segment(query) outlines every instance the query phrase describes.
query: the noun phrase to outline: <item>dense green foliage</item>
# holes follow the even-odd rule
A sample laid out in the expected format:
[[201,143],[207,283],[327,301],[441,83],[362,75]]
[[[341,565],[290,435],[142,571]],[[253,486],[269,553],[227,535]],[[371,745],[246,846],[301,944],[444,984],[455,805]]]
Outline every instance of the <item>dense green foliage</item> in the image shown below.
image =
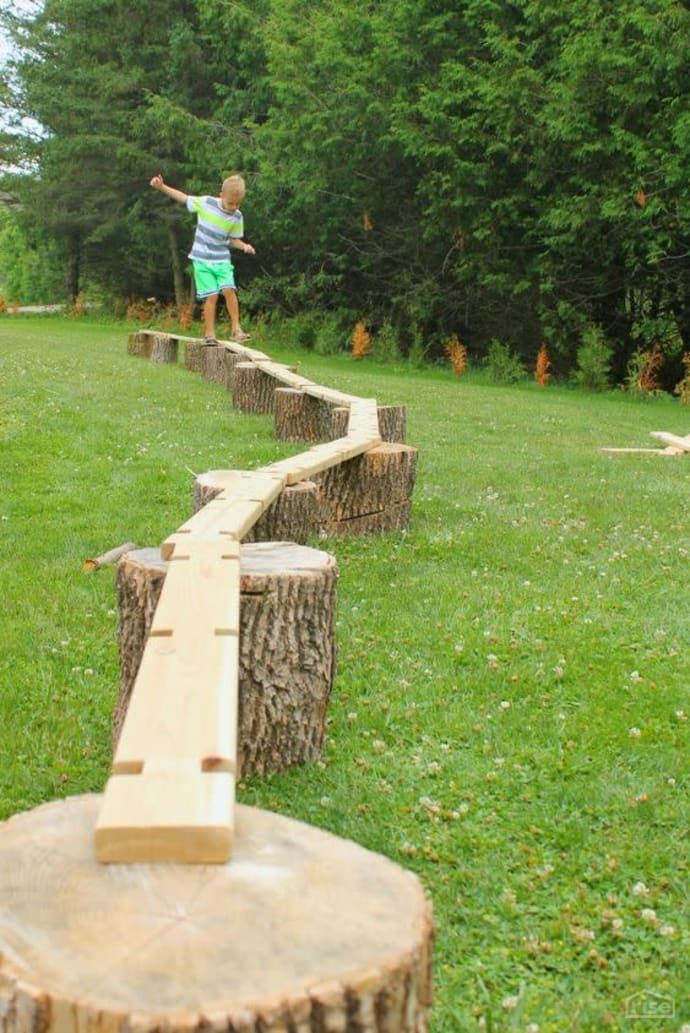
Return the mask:
[[[356,3],[351,0],[263,0],[250,6],[211,0],[46,0],[39,15],[5,19],[21,47],[4,107],[37,120],[46,132],[11,136],[15,159],[33,170],[8,184],[23,202],[22,219],[31,240],[47,233],[59,245],[71,297],[83,281],[111,294],[183,298],[188,290],[183,267],[192,225],[185,213],[145,188],[154,171],[188,191],[215,191],[223,172],[238,168],[248,177],[247,236],[257,247],[257,261],[239,263],[252,310],[335,310],[346,328],[362,317],[373,331],[393,326],[402,352],[424,345],[430,354],[441,355],[444,340],[456,332],[474,357],[484,356],[496,338],[530,362],[544,339],[552,352],[555,374],[573,371],[583,335],[598,327],[612,348],[611,376],[621,382],[633,352],[659,345],[668,356],[668,387],[678,381],[681,351],[690,339],[690,110],[688,102],[690,11],[678,0],[579,0],[575,8],[549,0],[433,0]],[[0,270],[10,252],[0,242]]]

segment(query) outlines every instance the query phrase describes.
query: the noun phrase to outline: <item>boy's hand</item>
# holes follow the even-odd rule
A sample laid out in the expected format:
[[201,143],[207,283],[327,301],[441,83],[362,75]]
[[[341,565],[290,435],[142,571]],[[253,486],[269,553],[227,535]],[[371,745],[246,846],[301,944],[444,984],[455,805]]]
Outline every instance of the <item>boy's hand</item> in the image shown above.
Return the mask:
[[244,246],[243,248],[244,252],[248,254],[255,255],[255,249],[252,245],[247,242],[244,242]]
[[163,177],[159,174],[153,177],[150,181],[150,186],[156,189],[160,189],[163,187],[164,183]]

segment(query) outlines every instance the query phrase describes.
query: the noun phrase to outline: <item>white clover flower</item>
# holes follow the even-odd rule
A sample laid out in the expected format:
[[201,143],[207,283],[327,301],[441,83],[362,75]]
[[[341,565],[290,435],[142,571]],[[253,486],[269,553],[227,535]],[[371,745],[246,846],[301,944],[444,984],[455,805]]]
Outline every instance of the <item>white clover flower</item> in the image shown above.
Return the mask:
[[501,1003],[502,1007],[506,1010],[512,1010],[516,1007],[519,1002],[519,996],[515,995],[511,995],[504,998]]
[[633,885],[632,890],[632,896],[649,896],[649,889],[643,881],[638,881]]
[[659,935],[667,937],[673,937],[676,932],[675,926],[668,924],[662,924],[659,929]]
[[645,908],[641,910],[640,915],[641,918],[648,923],[656,925],[659,921],[655,910],[650,908]]
[[508,710],[511,706],[511,702],[507,700],[502,700],[499,705],[499,709],[503,711],[504,711]]
[[634,683],[639,683],[643,681],[642,677],[636,669],[630,673],[630,680]]
[[630,738],[639,739],[642,735],[640,728],[636,727],[631,727],[628,732]]

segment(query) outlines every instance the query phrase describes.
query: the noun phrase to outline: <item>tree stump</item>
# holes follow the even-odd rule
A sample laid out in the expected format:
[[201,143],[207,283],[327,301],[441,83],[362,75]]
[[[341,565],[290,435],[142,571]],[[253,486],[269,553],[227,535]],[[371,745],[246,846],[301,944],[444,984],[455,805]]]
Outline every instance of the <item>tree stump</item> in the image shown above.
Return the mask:
[[[380,436],[383,442],[405,443],[406,437],[406,407],[385,405],[377,407],[378,420]],[[333,410],[331,438],[337,438],[347,434],[349,410],[347,407],[338,407]]]
[[203,347],[201,358],[201,371],[203,379],[212,383],[217,383],[225,385],[227,382],[227,371],[225,358],[226,350],[223,345],[211,345]]
[[[299,544],[306,544],[311,535],[316,532],[318,511],[318,490],[315,482],[308,480],[285,488],[268,507],[244,538],[242,542],[273,541],[287,541]],[[194,492],[194,514],[221,492],[214,479],[214,471],[209,471],[196,477]]]
[[225,382],[229,392],[232,394],[234,382],[234,370],[236,365],[243,360],[239,354],[226,349],[225,354],[225,359],[226,373]]
[[152,342],[151,335],[145,331],[131,332],[128,336],[127,352],[131,355],[149,358],[151,354]]
[[[326,552],[285,542],[262,542],[240,546],[240,627],[238,743],[237,769],[243,776],[281,770],[319,757],[323,747],[328,703],[335,675],[335,613],[337,569],[336,559]],[[168,566],[157,549],[140,549],[127,553],[117,566],[119,627],[120,687],[113,719],[113,741],[116,746]]]
[[275,378],[262,370],[252,362],[237,362],[234,367],[232,385],[233,407],[242,412],[253,413],[264,413],[269,414],[273,412],[273,396],[278,383]]
[[431,1000],[432,910],[417,878],[388,859],[324,831],[274,813],[238,804],[235,852],[228,863],[215,865],[149,864],[101,865],[94,859],[93,834],[101,797],[85,794],[49,803],[0,823],[0,1013],[5,1033],[160,1033],[191,1033],[202,1030],[230,1033],[426,1033]]
[[164,363],[175,364],[178,360],[178,339],[168,334],[153,334],[152,341],[150,359],[151,363]]
[[185,351],[184,362],[185,368],[193,372],[201,373],[203,369],[203,353],[206,346],[200,341],[187,340],[185,343]]
[[326,470],[314,477],[319,490],[319,509],[317,523],[320,534],[337,537],[358,534],[386,533],[406,529],[409,525],[412,498],[416,473],[417,450],[409,446],[395,443],[384,443],[359,456]]
[[288,441],[321,441],[342,435],[331,433],[331,419],[332,407],[321,400],[296,389],[278,387],[274,394],[275,437],[279,440]]

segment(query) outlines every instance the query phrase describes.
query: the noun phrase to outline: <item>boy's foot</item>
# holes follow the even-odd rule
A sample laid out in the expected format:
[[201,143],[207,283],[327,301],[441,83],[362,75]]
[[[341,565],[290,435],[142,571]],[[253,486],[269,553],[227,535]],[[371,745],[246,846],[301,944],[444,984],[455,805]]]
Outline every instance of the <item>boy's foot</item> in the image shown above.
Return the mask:
[[230,339],[232,341],[235,343],[243,343],[247,341],[251,340],[251,335],[245,332],[240,328],[232,333]]
[[218,345],[218,341],[215,337],[206,335],[203,339],[202,346],[214,346]]

